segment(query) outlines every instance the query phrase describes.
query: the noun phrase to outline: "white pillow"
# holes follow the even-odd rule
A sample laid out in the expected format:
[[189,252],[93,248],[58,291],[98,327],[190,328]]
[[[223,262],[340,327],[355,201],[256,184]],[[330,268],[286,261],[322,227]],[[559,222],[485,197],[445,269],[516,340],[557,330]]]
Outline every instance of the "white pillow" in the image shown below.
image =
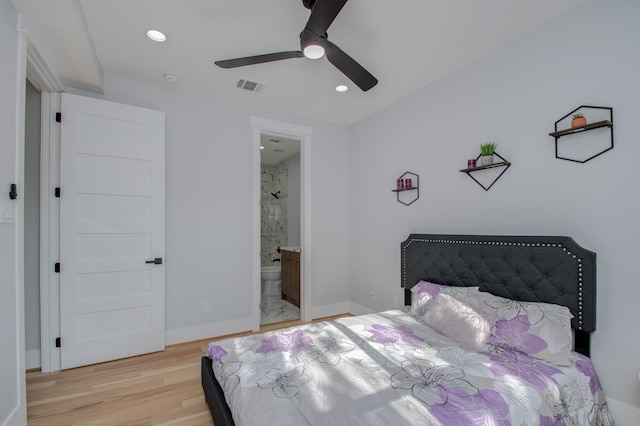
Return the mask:
[[[420,320],[424,316],[426,303],[440,293],[449,294],[459,298],[464,298],[472,287],[464,287],[448,286],[421,280],[411,289],[412,293],[412,305],[409,314]],[[479,287],[473,287],[475,289],[479,291]]]
[[440,293],[426,303],[426,311],[423,318],[425,323],[440,333],[459,343],[465,348],[478,351],[486,344],[491,335],[492,325],[493,325],[491,320],[464,302],[448,294]]

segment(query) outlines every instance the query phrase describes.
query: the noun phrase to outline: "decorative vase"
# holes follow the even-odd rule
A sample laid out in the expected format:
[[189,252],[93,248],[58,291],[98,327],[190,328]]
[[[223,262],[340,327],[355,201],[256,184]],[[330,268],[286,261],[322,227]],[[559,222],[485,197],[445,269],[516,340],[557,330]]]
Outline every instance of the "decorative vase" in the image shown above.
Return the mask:
[[493,163],[493,154],[491,155],[484,155],[480,157],[480,165],[483,166],[489,165]]
[[587,124],[587,121],[585,117],[579,117],[581,118],[576,118],[572,119],[571,126],[573,128],[583,126]]

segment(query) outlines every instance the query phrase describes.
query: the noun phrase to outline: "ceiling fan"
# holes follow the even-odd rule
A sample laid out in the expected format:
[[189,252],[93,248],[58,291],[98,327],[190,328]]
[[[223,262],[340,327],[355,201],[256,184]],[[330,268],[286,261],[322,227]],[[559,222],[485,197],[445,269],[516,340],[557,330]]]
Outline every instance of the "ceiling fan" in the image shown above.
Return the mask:
[[307,57],[311,59],[318,59],[325,55],[330,62],[364,91],[368,91],[378,83],[377,79],[356,61],[334,44],[327,39],[327,30],[348,0],[302,0],[304,6],[312,11],[309,19],[300,35],[301,51],[286,51],[219,61],[214,62],[220,67],[225,69],[295,58]]

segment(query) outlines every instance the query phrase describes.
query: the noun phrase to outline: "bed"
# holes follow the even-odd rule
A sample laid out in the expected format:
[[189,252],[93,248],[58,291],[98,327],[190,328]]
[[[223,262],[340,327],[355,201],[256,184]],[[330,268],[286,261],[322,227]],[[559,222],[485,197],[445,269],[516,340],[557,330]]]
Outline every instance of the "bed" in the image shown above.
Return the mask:
[[613,424],[599,380],[589,357],[591,332],[595,331],[596,255],[568,237],[413,234],[400,244],[401,285],[405,290],[405,308],[340,319],[212,342],[201,364],[203,390],[216,426],[267,424],[297,425],[378,424],[485,425]]

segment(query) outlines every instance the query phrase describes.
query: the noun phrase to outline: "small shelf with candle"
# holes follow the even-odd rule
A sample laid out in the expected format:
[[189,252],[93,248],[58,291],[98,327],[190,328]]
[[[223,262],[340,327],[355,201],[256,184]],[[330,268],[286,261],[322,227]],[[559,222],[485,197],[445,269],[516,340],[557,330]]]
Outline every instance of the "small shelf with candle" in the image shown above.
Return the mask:
[[[459,171],[465,173],[470,177],[487,192],[493,185],[506,171],[511,165],[511,163],[494,151],[494,156],[498,157],[502,161],[494,162],[490,164],[476,166],[477,163],[481,156],[480,154],[475,161],[471,160],[467,162],[468,168],[459,170]],[[500,167],[504,169],[494,177],[492,181],[483,183],[480,180],[473,176],[473,172],[495,168],[499,168]]]
[[[397,201],[407,206],[413,203],[419,199],[419,175],[411,172],[407,171],[397,179],[396,185],[396,189],[393,189],[392,192],[396,192],[397,197]],[[415,191],[414,196],[405,196],[401,197],[400,193],[401,194],[407,191]]]

